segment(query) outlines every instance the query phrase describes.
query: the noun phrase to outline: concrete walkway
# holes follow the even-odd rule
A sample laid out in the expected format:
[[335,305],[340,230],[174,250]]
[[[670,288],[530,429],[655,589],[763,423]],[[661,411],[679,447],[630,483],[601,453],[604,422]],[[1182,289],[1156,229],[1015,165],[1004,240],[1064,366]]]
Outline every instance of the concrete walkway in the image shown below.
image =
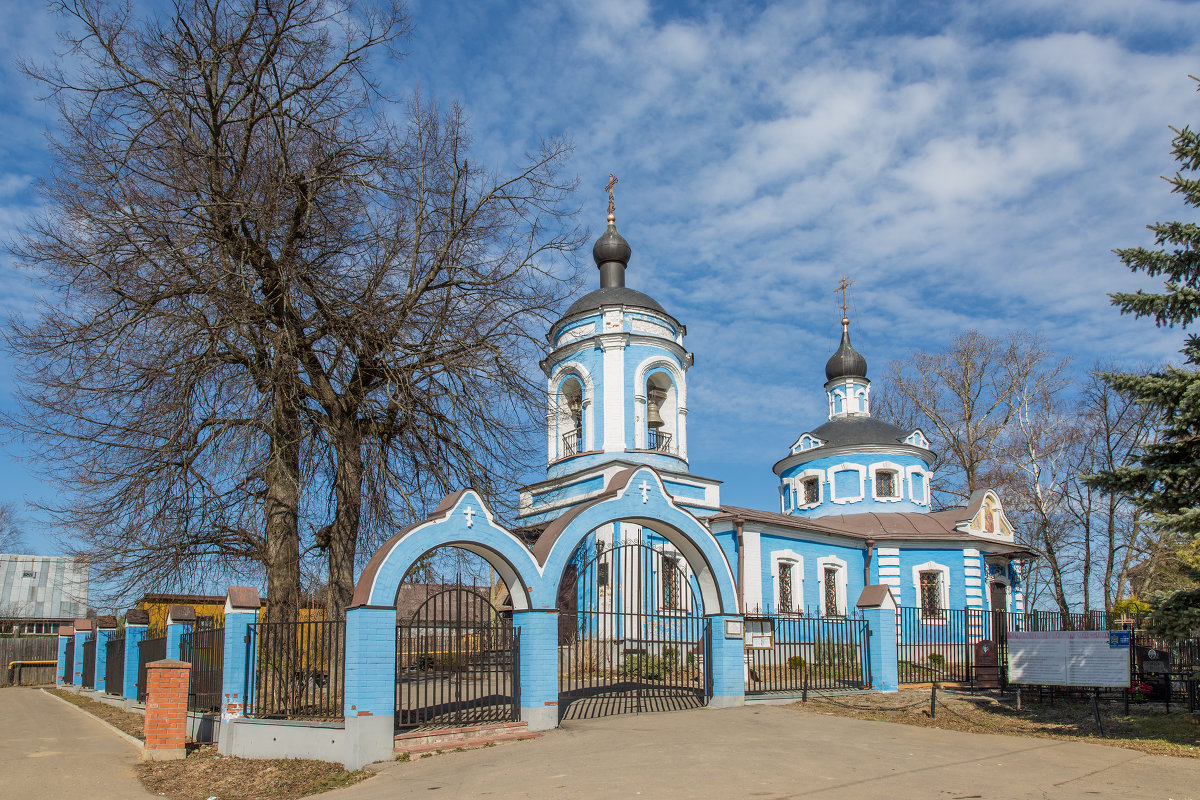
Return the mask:
[[92,800],[133,800],[158,797],[145,791],[132,770],[139,758],[136,748],[91,716],[35,689],[23,688],[0,689],[0,796],[6,800],[62,800],[81,798]]
[[358,786],[321,795],[322,800],[384,800],[398,797],[461,798],[879,798],[899,799],[1108,798],[1200,800],[1200,760],[1154,756],[1123,749],[1072,742],[972,734],[796,712],[783,707],[753,706],[726,710],[698,710],[573,722],[536,740],[386,765],[382,774]]

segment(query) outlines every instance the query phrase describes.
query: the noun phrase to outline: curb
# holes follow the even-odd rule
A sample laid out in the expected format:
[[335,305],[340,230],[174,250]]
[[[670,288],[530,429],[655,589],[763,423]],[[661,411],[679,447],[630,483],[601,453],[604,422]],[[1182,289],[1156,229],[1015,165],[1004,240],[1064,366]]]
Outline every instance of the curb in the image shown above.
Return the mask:
[[120,730],[104,720],[94,715],[82,708],[62,698],[50,693],[44,688],[38,690],[46,696],[98,722],[113,733],[125,740],[137,748],[140,756],[144,757],[145,752],[144,743],[140,740]]

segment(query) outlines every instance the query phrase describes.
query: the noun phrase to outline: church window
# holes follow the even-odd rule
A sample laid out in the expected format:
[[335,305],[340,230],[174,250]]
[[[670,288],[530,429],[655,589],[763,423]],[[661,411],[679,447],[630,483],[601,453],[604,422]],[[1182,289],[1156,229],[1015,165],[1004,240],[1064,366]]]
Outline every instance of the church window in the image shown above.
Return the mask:
[[920,573],[920,593],[922,613],[922,617],[927,618],[940,617],[942,610],[942,575],[941,571],[927,570]]
[[609,585],[610,565],[606,562],[602,562],[597,565],[597,586],[605,586]]
[[897,488],[896,473],[890,470],[877,470],[875,473],[875,483],[876,495],[880,497],[893,498],[898,496]]
[[681,609],[680,584],[680,571],[677,557],[669,556],[664,556],[662,562],[661,576],[662,594],[662,605],[664,609]]
[[804,504],[814,504],[819,502],[819,479],[815,477],[804,479],[802,484],[804,500]]
[[838,599],[838,567],[826,566],[823,571],[822,582],[822,586],[825,603],[825,611],[827,616],[842,616],[842,611],[839,606]]
[[789,562],[781,562],[778,567],[779,575],[779,605],[778,609],[780,613],[790,613],[793,609],[793,587],[792,580],[793,564]]

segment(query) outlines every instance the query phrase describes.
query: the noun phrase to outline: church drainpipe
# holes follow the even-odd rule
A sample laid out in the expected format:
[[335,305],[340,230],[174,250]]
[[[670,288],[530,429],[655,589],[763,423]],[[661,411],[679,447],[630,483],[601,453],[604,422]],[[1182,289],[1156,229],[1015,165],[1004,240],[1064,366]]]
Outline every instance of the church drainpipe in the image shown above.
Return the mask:
[[744,564],[745,560],[744,555],[743,532],[744,518],[735,516],[734,520],[738,553],[738,606],[745,614],[744,601]]
[[864,587],[871,585],[870,572],[870,568],[873,556],[873,551],[875,543],[875,539],[867,539],[866,544],[866,549],[864,567]]

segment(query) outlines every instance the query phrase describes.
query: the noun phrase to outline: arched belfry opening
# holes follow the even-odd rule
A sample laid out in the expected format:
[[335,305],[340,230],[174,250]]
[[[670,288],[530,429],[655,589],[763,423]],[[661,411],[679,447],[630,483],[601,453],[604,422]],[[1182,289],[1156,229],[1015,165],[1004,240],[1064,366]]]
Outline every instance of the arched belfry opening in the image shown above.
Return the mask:
[[655,371],[647,377],[645,386],[646,408],[645,445],[646,449],[659,452],[672,453],[677,452],[678,442],[678,392],[670,376],[662,371]]
[[559,456],[565,457],[581,453],[586,449],[584,430],[583,410],[584,406],[584,387],[578,377],[572,375],[563,382],[559,394],[557,411]]

